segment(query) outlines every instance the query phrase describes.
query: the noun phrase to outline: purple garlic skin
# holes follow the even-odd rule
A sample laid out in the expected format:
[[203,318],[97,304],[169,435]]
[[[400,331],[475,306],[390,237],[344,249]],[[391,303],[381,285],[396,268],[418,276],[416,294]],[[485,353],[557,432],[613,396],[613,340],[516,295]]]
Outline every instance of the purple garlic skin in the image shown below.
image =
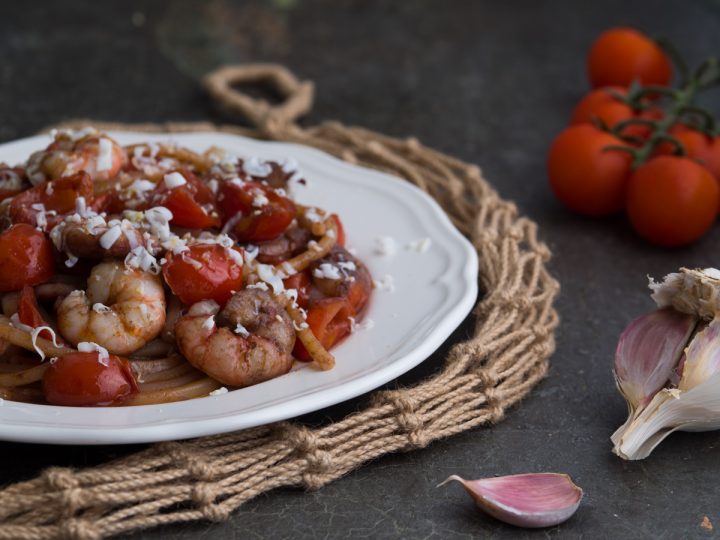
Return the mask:
[[615,357],[614,372],[618,387],[627,400],[631,411],[644,407],[660,389],[666,385],[679,361],[698,319],[691,315],[681,313],[671,308],[665,308],[644,315],[631,322],[620,336]]
[[473,480],[465,480],[455,475],[451,476],[440,485],[453,480],[460,482],[482,510],[500,521],[520,527],[529,528],[539,528],[555,526],[569,519],[579,507],[583,494],[582,490],[574,484],[568,475],[556,473],[530,473]]

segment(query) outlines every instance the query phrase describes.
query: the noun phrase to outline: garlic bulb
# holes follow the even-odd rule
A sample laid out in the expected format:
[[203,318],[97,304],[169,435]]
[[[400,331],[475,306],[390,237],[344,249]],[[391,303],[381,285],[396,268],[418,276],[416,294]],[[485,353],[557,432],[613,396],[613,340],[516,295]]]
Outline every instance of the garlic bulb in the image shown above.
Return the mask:
[[466,480],[456,475],[451,476],[443,482],[438,487],[452,481],[458,481],[474,499],[479,508],[497,519],[516,526],[530,528],[550,527],[566,521],[576,512],[583,495],[582,490],[574,484],[568,475],[556,473],[530,473],[473,480]]
[[617,348],[614,373],[618,387],[628,403],[629,419],[610,437],[614,445],[613,451],[622,458],[631,460],[646,458],[658,444],[674,431],[699,431],[720,429],[720,271],[715,269],[695,270],[682,269],[679,273],[670,274],[660,283],[650,282],[653,298],[661,309],[633,321],[622,334]]

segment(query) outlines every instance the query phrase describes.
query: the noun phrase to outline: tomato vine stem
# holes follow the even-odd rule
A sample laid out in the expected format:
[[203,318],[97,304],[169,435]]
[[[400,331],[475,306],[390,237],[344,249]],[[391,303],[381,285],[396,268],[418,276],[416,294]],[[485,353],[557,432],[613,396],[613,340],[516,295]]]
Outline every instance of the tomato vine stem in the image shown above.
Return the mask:
[[606,146],[607,150],[620,150],[630,153],[633,159],[631,167],[635,170],[651,158],[660,143],[669,143],[675,146],[674,155],[687,155],[686,150],[681,142],[670,134],[671,129],[678,123],[688,123],[685,119],[689,116],[700,119],[700,125],[692,125],[707,135],[714,135],[717,128],[715,116],[709,111],[697,105],[695,101],[700,92],[720,84],[720,63],[715,57],[705,60],[692,74],[676,49],[666,41],[658,41],[676,64],[681,77],[680,88],[675,88],[655,85],[643,86],[636,82],[629,87],[627,95],[623,96],[613,92],[614,97],[638,111],[650,110],[654,107],[651,101],[663,98],[669,98],[670,104],[665,110],[662,118],[658,120],[643,118],[633,118],[620,122],[609,131],[625,142],[635,142],[637,138],[623,135],[623,130],[634,125],[648,126],[652,132],[640,147],[617,145]]

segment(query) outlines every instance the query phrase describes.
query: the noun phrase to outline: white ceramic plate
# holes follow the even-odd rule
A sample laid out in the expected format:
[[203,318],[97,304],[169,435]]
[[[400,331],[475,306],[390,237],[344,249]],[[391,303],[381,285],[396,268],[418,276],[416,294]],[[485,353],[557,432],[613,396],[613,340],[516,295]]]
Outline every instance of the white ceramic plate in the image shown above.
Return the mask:
[[[0,440],[63,444],[138,443],[194,437],[247,428],[308,413],[360,395],[391,380],[416,366],[434,352],[468,314],[477,296],[478,261],[475,250],[430,197],[407,182],[389,175],[352,165],[314,149],[294,144],[262,142],[234,135],[215,133],[166,134],[110,133],[122,144],[145,141],[172,141],[200,152],[215,144],[242,157],[254,156],[278,160],[290,156],[297,160],[309,184],[296,190],[296,200],[339,213],[345,225],[348,245],[355,249],[377,280],[388,274],[394,278],[395,292],[375,289],[366,318],[374,321],[374,328],[359,330],[333,351],[338,362],[334,369],[323,373],[306,366],[267,382],[224,394],[172,404],[108,408],[79,408],[4,402],[0,408]],[[13,164],[23,161],[31,152],[49,144],[48,136],[38,136],[0,145],[0,160]],[[387,235],[395,240],[397,251],[393,256],[379,256],[375,251],[376,238]],[[430,237],[432,246],[423,254],[406,248],[409,242]]]

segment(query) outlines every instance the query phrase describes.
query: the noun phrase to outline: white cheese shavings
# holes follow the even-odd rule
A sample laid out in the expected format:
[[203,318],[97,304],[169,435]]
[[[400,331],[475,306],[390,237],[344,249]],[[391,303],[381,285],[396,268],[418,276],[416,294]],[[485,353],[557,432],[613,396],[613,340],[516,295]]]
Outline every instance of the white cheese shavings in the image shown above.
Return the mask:
[[98,302],[99,303],[94,303],[92,307],[92,310],[97,313],[108,313],[113,311],[110,307]]
[[109,366],[109,353],[107,349],[93,342],[79,342],[76,349],[80,352],[89,352],[87,353],[98,352],[98,362],[105,367]]
[[250,263],[255,260],[259,253],[259,247],[252,245],[245,245],[245,254],[244,258],[247,263]]
[[269,200],[265,194],[260,190],[255,190],[252,202],[252,206],[256,208],[260,208],[265,206],[269,204]]
[[160,270],[160,266],[155,257],[143,246],[138,246],[129,252],[124,261],[125,266],[129,268],[135,268],[155,274],[158,274]]
[[258,277],[264,282],[271,286],[275,294],[279,294],[283,292],[284,286],[281,276],[275,274],[273,267],[271,265],[259,264],[256,267]]
[[385,274],[380,280],[373,280],[374,286],[380,290],[384,290],[391,293],[395,291],[395,284],[393,276],[389,274]]
[[334,280],[338,280],[343,277],[340,271],[337,267],[330,263],[321,263],[318,267],[313,270],[313,276],[319,278]]
[[271,165],[257,157],[252,157],[244,161],[243,165],[243,169],[245,173],[251,176],[258,177],[266,177],[270,175],[272,171]]
[[290,276],[294,275],[298,272],[297,271],[293,265],[287,261],[284,261],[280,266],[284,274],[289,277]]
[[111,248],[122,235],[122,228],[118,225],[114,225],[106,231],[100,238],[99,243],[103,249],[107,249]]
[[77,214],[81,217],[87,217],[88,214],[86,201],[84,197],[81,196],[76,199],[75,204],[75,209]]
[[79,258],[69,253],[67,253],[68,258],[65,262],[65,266],[69,268],[70,268],[74,267],[77,263],[79,259]]
[[174,172],[164,175],[164,180],[165,186],[169,189],[173,189],[181,186],[187,184],[187,180],[185,178],[181,173],[177,172]]
[[186,315],[196,317],[194,316],[199,316],[216,315],[220,311],[220,307],[218,303],[213,300],[204,300],[193,304]]
[[236,250],[232,248],[226,248],[228,255],[233,262],[239,266],[243,266],[243,258],[241,253]]
[[250,284],[245,287],[248,289],[259,289],[264,291],[268,291],[270,289],[269,288],[266,283],[262,282],[259,282],[254,284]]
[[144,179],[136,179],[127,189],[131,192],[138,193],[138,194],[153,190],[156,186],[156,184],[148,180]]
[[406,245],[406,249],[420,253],[424,253],[431,247],[432,241],[429,237],[424,237],[426,238],[419,239],[411,242]]
[[286,289],[284,292],[285,296],[293,302],[294,305],[297,302],[298,296],[298,290],[296,289]]
[[305,211],[304,216],[307,220],[313,223],[318,223],[324,221],[325,216],[320,213],[316,208],[311,207]]
[[384,256],[391,256],[395,254],[396,250],[395,240],[391,237],[387,236],[376,237],[374,252],[379,255]]
[[209,396],[215,396],[224,394],[228,393],[228,389],[225,387],[220,387],[208,393]]
[[235,333],[240,335],[245,338],[249,337],[250,333],[249,332],[242,324],[238,323],[237,324],[234,330]]
[[98,144],[98,155],[96,169],[97,172],[109,171],[112,167],[112,143],[108,138],[100,137]]
[[344,271],[354,271],[357,269],[355,263],[352,261],[341,261],[336,263],[339,268]]
[[371,319],[367,318],[361,323],[357,323],[354,317],[348,317],[351,327],[351,333],[354,333],[359,330],[369,330],[375,327],[375,322]]
[[298,331],[304,330],[308,328],[309,328],[309,326],[307,322],[303,322],[299,325],[294,321],[293,320],[293,325],[295,330]]
[[16,328],[26,332],[32,332],[33,328],[30,326],[26,325],[20,321],[18,313],[16,311],[10,318],[11,325]]

